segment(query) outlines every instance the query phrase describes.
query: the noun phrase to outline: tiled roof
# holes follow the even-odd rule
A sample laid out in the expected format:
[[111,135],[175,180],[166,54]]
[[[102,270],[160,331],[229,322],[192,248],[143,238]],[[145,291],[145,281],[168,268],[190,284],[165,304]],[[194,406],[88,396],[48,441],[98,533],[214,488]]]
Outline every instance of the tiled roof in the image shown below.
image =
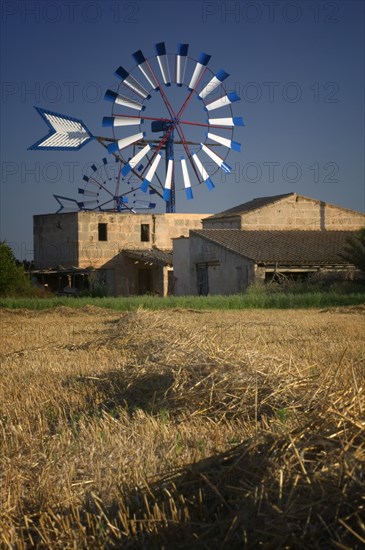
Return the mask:
[[228,217],[241,214],[247,212],[261,208],[268,205],[279,201],[289,196],[294,195],[294,193],[283,194],[274,196],[262,197],[255,198],[250,201],[234,207],[225,211],[213,215],[206,218],[207,220]]
[[255,230],[251,231],[244,231],[237,229],[206,229],[189,232],[191,236],[197,235],[206,240],[219,245],[228,250],[250,259],[258,263],[279,263],[283,265],[348,265],[347,261],[342,259],[338,254],[343,251],[347,238],[354,233],[349,231],[315,231],[299,230],[277,231],[270,230],[266,231]]
[[168,265],[172,266],[173,263],[172,258],[172,250],[163,250],[155,248],[151,249],[124,249],[123,252],[125,255],[131,259],[147,263],[151,263],[157,265]]

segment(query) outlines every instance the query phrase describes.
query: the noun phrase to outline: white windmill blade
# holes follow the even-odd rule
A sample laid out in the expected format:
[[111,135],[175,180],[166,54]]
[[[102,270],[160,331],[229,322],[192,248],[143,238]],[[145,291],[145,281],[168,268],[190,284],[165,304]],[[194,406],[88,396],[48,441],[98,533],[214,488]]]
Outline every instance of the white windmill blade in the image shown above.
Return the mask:
[[155,44],[156,54],[157,59],[164,84],[167,86],[171,86],[171,79],[168,58],[166,52],[165,42]]
[[98,200],[89,200],[85,201],[79,201],[77,202],[79,209],[84,210],[92,210],[99,207],[100,203],[100,201]]
[[143,119],[138,117],[126,116],[117,116],[113,117],[103,117],[102,126],[105,127],[119,127],[139,125],[143,123]]
[[142,183],[140,187],[141,191],[146,192],[147,192],[148,188],[152,181],[152,180],[162,156],[162,152],[158,152],[158,153],[153,161],[151,166],[148,172],[147,173],[145,178]]
[[225,117],[223,118],[213,118],[208,120],[208,124],[210,125],[219,126],[229,127],[240,126],[244,126],[243,118],[241,117]]
[[226,173],[230,173],[232,169],[229,165],[225,163],[223,159],[213,151],[207,146],[205,144],[201,143],[202,150]]
[[231,92],[226,95],[210,103],[205,105],[205,109],[208,111],[212,111],[228,105],[233,104],[232,103],[240,100],[240,97],[235,93],[237,92]]
[[209,176],[202,163],[198,157],[196,153],[192,154],[192,158],[196,165],[198,170],[200,173],[209,190],[211,190],[215,187],[213,182]]
[[92,197],[99,197],[101,193],[93,191],[87,189],[79,188],[78,189],[78,193],[85,196]]
[[187,167],[187,164],[185,159],[183,155],[181,158],[181,165],[182,171],[185,190],[187,199],[189,200],[193,199],[193,195],[191,187],[191,183]]
[[133,91],[140,96],[145,99],[150,99],[150,96],[145,88],[132,76],[121,66],[115,71],[115,75],[119,77],[124,84]]
[[197,62],[191,79],[188,87],[191,91],[192,90],[194,89],[198,81],[201,74],[207,65],[211,57],[211,56],[203,52],[202,52],[199,57]]
[[159,86],[153,73],[146,59],[141,50],[139,50],[132,54],[132,56],[136,62],[138,67],[151,86],[154,90],[158,90]]
[[148,144],[142,149],[124,165],[121,171],[122,175],[122,176],[126,176],[132,169],[133,168],[138,165],[138,164],[147,154],[152,148],[153,147],[149,144]]
[[142,200],[134,200],[133,203],[137,209],[152,209],[156,208],[156,203],[151,202]]
[[137,102],[119,94],[111,90],[107,90],[105,94],[104,99],[112,102],[117,105],[119,105],[130,108],[135,110],[140,111],[145,109],[145,106]]
[[176,56],[176,82],[177,86],[181,87],[183,85],[186,67],[187,62],[187,58],[189,46],[188,44],[178,44],[178,52]]
[[242,151],[241,150],[241,145],[240,143],[223,137],[210,132],[207,132],[207,137],[213,141],[229,148],[238,152]]
[[123,138],[106,146],[109,153],[114,153],[125,148],[142,139],[145,137],[145,133],[141,132],[125,138]]
[[71,117],[50,111],[40,108],[34,107],[46,123],[50,130],[48,135],[42,138],[27,149],[34,150],[78,150],[91,140],[95,138],[81,120]]
[[225,70],[221,69],[216,74],[205,87],[200,93],[198,96],[200,99],[204,99],[211,93],[219,86],[221,85],[221,84],[229,75]]
[[172,179],[174,159],[171,156],[168,161],[165,183],[163,195],[163,199],[167,202],[170,200],[171,196]]

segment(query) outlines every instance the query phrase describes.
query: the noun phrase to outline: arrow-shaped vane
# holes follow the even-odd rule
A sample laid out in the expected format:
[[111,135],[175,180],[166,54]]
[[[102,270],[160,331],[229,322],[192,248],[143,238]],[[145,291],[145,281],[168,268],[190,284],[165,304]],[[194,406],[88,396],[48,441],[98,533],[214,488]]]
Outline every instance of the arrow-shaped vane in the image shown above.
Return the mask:
[[95,138],[81,120],[75,118],[36,107],[35,108],[46,123],[50,130],[49,134],[41,139],[27,149],[34,150],[77,150],[87,144],[91,140]]

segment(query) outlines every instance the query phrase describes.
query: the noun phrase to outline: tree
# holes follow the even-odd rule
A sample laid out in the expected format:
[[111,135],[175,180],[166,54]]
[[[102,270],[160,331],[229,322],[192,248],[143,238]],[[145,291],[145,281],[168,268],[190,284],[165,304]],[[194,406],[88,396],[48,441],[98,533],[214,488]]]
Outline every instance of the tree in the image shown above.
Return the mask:
[[23,266],[18,266],[16,260],[10,247],[4,242],[0,242],[0,295],[9,295],[29,293],[31,290],[31,284],[24,270]]
[[365,228],[362,228],[347,239],[347,243],[342,254],[340,254],[342,258],[348,261],[353,264],[356,268],[365,273]]

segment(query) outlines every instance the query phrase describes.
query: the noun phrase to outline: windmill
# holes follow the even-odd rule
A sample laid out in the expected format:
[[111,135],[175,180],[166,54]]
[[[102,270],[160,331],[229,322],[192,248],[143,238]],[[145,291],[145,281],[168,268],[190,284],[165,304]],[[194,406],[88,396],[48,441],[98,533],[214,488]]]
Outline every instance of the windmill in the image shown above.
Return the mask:
[[[234,91],[227,91],[225,84],[229,75],[223,68],[214,73],[208,66],[211,56],[203,52],[195,59],[188,56],[189,44],[179,44],[176,53],[167,53],[165,42],[155,44],[155,55],[147,58],[140,49],[131,55],[136,65],[128,72],[122,65],[115,72],[118,82],[115,88],[106,90],[105,99],[112,103],[111,114],[103,118],[103,127],[110,129],[111,135],[106,137],[94,136],[81,120],[42,109],[36,108],[50,128],[50,133],[29,148],[35,150],[77,150],[93,140],[102,145],[109,153],[109,159],[105,156],[99,166],[92,165],[90,174],[84,174],[83,185],[78,189],[79,199],[55,195],[60,211],[64,209],[113,211],[117,212],[142,210],[155,208],[156,202],[150,200],[149,195],[155,195],[166,202],[166,212],[172,213],[176,211],[176,192],[184,189],[187,201],[193,199],[193,188],[204,183],[209,190],[214,189],[213,175],[219,170],[228,173],[232,171],[226,160],[231,151],[240,151],[242,145],[233,139],[236,127],[244,125],[242,118],[234,116],[232,105],[240,99]],[[114,175],[111,179],[108,174],[110,166],[114,166]],[[181,152],[179,160],[176,153],[180,148]]]

